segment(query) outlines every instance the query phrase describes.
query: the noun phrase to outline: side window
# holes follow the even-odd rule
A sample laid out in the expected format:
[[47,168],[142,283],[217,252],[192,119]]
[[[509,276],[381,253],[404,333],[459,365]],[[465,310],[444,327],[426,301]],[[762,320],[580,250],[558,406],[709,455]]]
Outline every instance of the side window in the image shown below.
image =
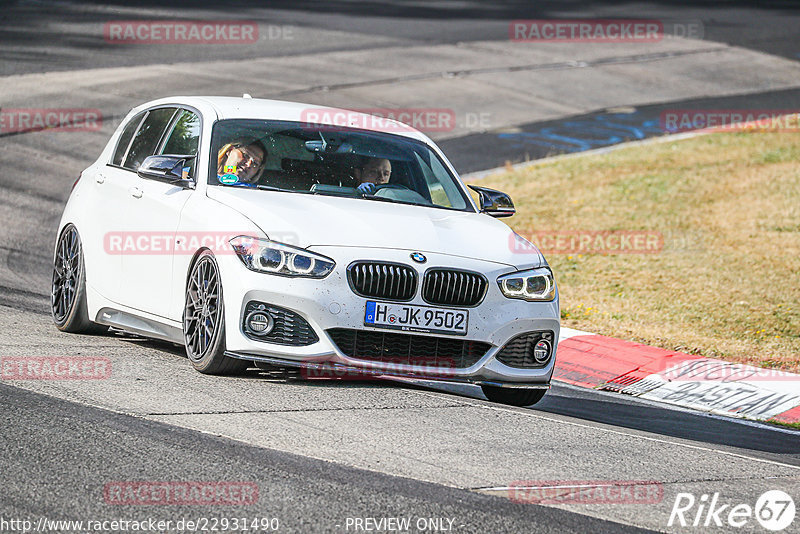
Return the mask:
[[432,153],[426,154],[424,158],[418,153],[415,152],[416,159],[421,169],[433,203],[439,206],[463,209],[466,207],[466,203],[452,179],[449,178],[449,173],[438,158],[434,157]]
[[[199,143],[200,129],[200,119],[196,114],[186,110],[182,110],[173,124],[163,148],[160,153],[166,155],[197,155]],[[190,168],[190,175],[194,175],[194,169],[196,164],[196,160],[192,160]]]
[[114,165],[120,166],[122,163],[132,138],[142,119],[146,112],[142,112],[133,117],[125,127],[120,136],[117,145],[113,158],[112,163]]
[[186,155],[197,155],[200,131],[200,120],[197,115],[187,110],[183,110],[173,125],[161,154]]
[[127,155],[122,166],[127,169],[136,171],[145,158],[154,154],[157,148],[166,127],[175,113],[176,108],[160,108],[149,112],[142,125],[136,133],[134,137]]

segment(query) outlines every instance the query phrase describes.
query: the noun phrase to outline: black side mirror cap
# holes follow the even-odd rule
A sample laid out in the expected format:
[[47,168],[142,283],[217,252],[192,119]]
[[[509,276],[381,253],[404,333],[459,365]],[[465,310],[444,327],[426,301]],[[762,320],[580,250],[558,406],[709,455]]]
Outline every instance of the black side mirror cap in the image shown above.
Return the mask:
[[183,178],[183,170],[187,165],[188,161],[195,158],[195,155],[155,155],[146,157],[137,170],[137,174],[142,178],[160,181],[166,183],[187,189],[194,189],[195,185],[194,180]]
[[505,193],[495,190],[483,187],[467,184],[470,188],[478,193],[480,200],[480,212],[497,218],[513,216],[516,212],[512,199]]

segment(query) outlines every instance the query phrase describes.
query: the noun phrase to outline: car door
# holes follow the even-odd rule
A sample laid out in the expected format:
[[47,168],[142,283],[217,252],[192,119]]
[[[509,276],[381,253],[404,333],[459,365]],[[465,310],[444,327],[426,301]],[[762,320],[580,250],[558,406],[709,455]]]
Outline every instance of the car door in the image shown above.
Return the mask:
[[[172,267],[175,234],[179,224],[182,209],[194,191],[157,180],[147,179],[132,173],[126,213],[130,231],[138,236],[138,250],[133,254],[122,255],[120,295],[123,303],[135,309],[167,318],[173,282]],[[154,121],[152,130],[148,134],[151,138],[143,144],[143,148],[130,163],[138,167],[147,156],[159,154],[197,155],[201,126],[199,114],[189,109],[179,108],[165,121],[168,107],[150,113],[163,113]],[[190,159],[185,177],[195,179],[196,162]]]
[[127,184],[129,171],[122,170],[121,166],[124,161],[133,138],[148,113],[142,112],[130,118],[123,127],[109,161],[88,170],[81,178],[90,182],[85,190],[88,197],[85,204],[92,206],[89,216],[90,224],[86,224],[81,230],[87,269],[87,284],[106,298],[119,303],[119,274],[125,244],[121,236],[126,224],[125,211],[128,201]]

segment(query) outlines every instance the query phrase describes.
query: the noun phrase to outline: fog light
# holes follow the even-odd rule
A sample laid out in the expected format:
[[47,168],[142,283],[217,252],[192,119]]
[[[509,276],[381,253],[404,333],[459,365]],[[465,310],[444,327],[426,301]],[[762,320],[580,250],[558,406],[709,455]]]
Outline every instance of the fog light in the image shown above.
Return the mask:
[[551,348],[549,342],[543,339],[542,339],[535,345],[533,354],[536,361],[541,364],[547,362],[550,357],[550,352]]
[[261,310],[255,310],[248,314],[245,321],[245,326],[249,333],[258,336],[263,336],[269,334],[274,327],[274,320],[269,314]]

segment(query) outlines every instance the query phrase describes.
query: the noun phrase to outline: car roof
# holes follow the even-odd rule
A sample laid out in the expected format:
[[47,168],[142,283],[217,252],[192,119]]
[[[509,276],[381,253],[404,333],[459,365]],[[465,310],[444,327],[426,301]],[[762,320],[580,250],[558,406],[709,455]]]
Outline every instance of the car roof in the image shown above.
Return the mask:
[[248,119],[281,120],[342,127],[343,126],[399,135],[419,140],[431,144],[427,136],[412,127],[394,120],[373,115],[345,109],[295,102],[244,97],[200,96],[177,96],[155,100],[137,107],[136,110],[149,108],[157,105],[180,104],[206,109],[209,105],[215,109],[218,119]]

